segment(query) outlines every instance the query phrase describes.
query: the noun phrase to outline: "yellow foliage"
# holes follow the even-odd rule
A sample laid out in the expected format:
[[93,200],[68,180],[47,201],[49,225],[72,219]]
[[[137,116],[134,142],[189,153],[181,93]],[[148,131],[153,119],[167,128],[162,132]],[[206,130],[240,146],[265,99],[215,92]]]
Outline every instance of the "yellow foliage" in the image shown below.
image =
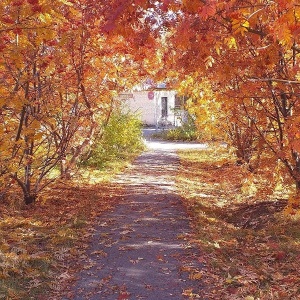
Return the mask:
[[232,36],[233,37],[229,37],[224,39],[224,43],[228,46],[229,49],[236,49],[238,48],[237,45],[236,39]]
[[288,200],[288,203],[283,212],[286,217],[291,217],[295,219],[300,219],[300,193],[295,193],[295,194],[290,196]]
[[243,36],[247,32],[250,25],[248,20],[242,19],[243,20],[237,19],[233,19],[232,22],[232,28],[234,33],[236,34],[241,33]]
[[241,189],[242,193],[246,194],[247,195],[252,196],[256,194],[258,189],[255,183],[255,179],[253,174],[251,174],[247,177],[246,177],[242,183],[242,185]]
[[73,6],[73,3],[66,0],[58,0],[59,2],[64,4],[68,6]]

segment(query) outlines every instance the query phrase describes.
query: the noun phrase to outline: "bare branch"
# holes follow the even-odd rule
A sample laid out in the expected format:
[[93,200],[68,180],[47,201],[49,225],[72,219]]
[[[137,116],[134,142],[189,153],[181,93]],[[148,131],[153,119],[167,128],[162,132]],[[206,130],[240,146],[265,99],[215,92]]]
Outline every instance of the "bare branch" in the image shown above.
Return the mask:
[[249,78],[249,81],[255,82],[259,81],[260,82],[279,82],[287,84],[295,84],[300,85],[300,81],[289,80],[273,78]]

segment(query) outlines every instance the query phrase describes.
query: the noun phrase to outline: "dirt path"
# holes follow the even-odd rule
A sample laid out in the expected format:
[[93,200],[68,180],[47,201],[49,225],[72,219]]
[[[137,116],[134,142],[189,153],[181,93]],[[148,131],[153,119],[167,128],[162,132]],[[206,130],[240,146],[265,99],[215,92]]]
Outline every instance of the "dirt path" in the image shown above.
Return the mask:
[[[116,183],[126,185],[126,194],[123,201],[112,211],[103,215],[99,220],[91,246],[88,250],[88,263],[82,271],[77,276],[78,280],[73,290],[74,300],[85,299],[93,300],[104,299],[110,300],[133,299],[151,299],[155,300],[176,299],[188,299],[185,295],[199,294],[198,299],[205,299],[201,295],[201,287],[202,283],[197,276],[197,272],[204,268],[197,258],[199,254],[188,242],[188,237],[191,232],[189,225],[189,219],[179,197],[176,193],[174,181],[178,162],[177,156],[171,144],[165,144],[163,148],[155,141],[148,144],[150,150],[142,154],[135,162],[130,170],[116,179]],[[193,272],[191,277],[190,272],[183,272],[188,269]]]

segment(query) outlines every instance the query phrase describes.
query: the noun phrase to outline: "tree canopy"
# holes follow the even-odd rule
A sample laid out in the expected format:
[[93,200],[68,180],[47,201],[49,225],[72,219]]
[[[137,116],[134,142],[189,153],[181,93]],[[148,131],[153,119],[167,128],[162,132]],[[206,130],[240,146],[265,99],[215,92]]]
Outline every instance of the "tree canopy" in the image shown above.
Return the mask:
[[252,172],[259,163],[253,163],[253,157],[259,158],[265,148],[284,164],[296,185],[300,189],[300,136],[299,131],[300,45],[300,5],[297,0],[257,1],[231,0],[222,1],[208,0],[166,0],[162,1],[126,0],[119,1],[89,0],[55,0],[50,2],[42,0],[3,0],[0,5],[0,72],[1,76],[0,89],[0,173],[1,187],[17,183],[23,191],[25,202],[30,203],[35,200],[40,190],[52,180],[48,175],[55,167],[60,166],[62,176],[68,176],[80,156],[88,152],[94,140],[110,117],[113,107],[118,105],[117,93],[129,89],[146,78],[166,81],[169,85],[188,97],[187,107],[195,117],[199,130],[208,130],[212,136],[225,134],[235,148],[239,161],[248,163]]
[[[264,149],[268,149],[273,155],[275,160],[279,159],[285,166],[299,189],[299,152],[299,105],[300,71],[299,67],[300,49],[299,45],[300,19],[300,6],[298,1],[263,1],[183,1],[178,7],[174,23],[168,34],[167,40],[168,50],[165,55],[165,60],[173,75],[179,78],[178,84],[183,93],[188,93],[191,99],[189,105],[195,114],[202,129],[212,125],[221,132],[226,132],[240,160],[249,164],[254,154]],[[252,165],[249,169],[256,167]]]

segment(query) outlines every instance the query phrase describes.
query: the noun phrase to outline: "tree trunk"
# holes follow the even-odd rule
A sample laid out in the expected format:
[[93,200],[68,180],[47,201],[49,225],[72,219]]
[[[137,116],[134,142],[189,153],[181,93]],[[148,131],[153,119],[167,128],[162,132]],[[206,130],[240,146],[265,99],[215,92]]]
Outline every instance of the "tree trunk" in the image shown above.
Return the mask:
[[34,203],[37,197],[38,196],[36,192],[31,192],[30,185],[29,183],[29,186],[27,181],[26,185],[20,178],[18,178],[17,174],[12,174],[11,177],[12,178],[16,181],[22,190],[23,194],[23,198],[26,205]]
[[71,178],[70,170],[67,167],[66,162],[66,158],[62,158],[64,159],[61,159],[60,164],[60,177],[63,179],[70,180]]
[[37,197],[37,195],[35,194],[24,194],[24,201],[26,205],[28,205],[34,203]]

